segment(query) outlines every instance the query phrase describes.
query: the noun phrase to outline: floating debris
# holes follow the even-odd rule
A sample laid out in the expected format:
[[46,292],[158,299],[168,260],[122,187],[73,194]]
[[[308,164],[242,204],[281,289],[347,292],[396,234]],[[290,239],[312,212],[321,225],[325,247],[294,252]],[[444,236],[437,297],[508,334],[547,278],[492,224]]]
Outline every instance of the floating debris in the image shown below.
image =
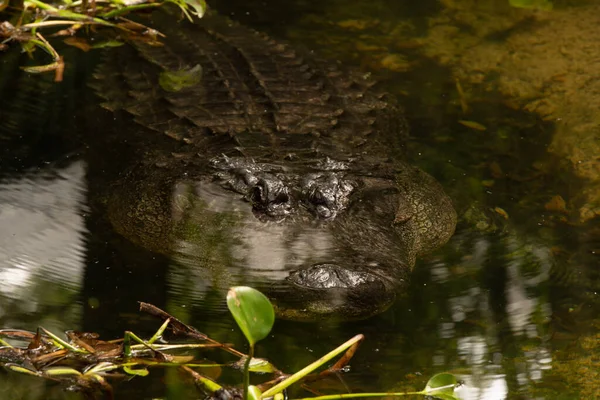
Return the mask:
[[544,208],[549,211],[564,213],[568,213],[565,200],[559,195],[554,195],[544,206]]
[[509,218],[509,216],[507,212],[503,209],[499,207],[495,207],[494,209],[494,213],[495,212],[504,218],[508,220]]
[[459,120],[458,123],[460,123],[462,125],[472,129],[482,131],[486,131],[487,129],[487,127],[477,122],[468,120]]
[[470,108],[467,102],[465,93],[459,80],[455,78],[455,84],[458,95],[461,108],[463,114],[467,114],[470,110]]

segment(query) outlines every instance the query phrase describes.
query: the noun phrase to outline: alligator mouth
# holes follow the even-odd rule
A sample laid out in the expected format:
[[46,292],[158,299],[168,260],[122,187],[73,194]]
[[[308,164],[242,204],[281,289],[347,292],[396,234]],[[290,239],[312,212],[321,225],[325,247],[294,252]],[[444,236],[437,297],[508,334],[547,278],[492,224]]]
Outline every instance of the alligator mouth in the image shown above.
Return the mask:
[[315,265],[308,268],[292,272],[288,277],[282,287],[269,293],[279,318],[303,321],[313,321],[325,318],[331,318],[345,320],[357,320],[367,318],[385,311],[395,300],[397,287],[391,280],[366,267],[362,269],[351,269],[328,263]]

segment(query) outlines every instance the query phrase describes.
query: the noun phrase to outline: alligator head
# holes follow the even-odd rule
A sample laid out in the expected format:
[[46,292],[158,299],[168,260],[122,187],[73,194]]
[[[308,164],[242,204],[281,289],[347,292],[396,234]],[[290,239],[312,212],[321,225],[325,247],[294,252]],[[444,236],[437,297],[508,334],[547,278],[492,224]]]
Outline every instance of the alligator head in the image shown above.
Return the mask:
[[382,174],[360,174],[349,164],[326,161],[320,165],[296,167],[255,163],[244,158],[234,159],[222,157],[211,161],[211,174],[194,177],[189,176],[175,179],[171,173],[152,172],[154,176],[139,176],[149,173],[147,168],[140,168],[131,181],[123,182],[109,203],[109,215],[117,231],[147,248],[175,256],[181,279],[196,281],[196,291],[208,282],[226,289],[229,285],[250,284],[263,290],[273,301],[280,317],[298,320],[309,320],[324,316],[332,316],[344,319],[360,319],[379,313],[387,308],[406,284],[417,256],[446,242],[455,229],[456,217],[450,201],[436,181],[418,168],[396,163]]

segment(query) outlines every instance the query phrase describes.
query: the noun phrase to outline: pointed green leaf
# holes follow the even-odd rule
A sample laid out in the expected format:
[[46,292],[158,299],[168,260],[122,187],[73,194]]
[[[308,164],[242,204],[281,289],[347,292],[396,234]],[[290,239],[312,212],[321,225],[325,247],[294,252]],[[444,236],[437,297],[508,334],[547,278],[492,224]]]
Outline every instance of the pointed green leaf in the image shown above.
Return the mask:
[[236,322],[252,346],[257,342],[265,338],[269,333],[274,323],[275,316],[273,306],[266,296],[257,290],[249,287],[239,286],[230,289],[227,296],[227,305]]
[[73,375],[80,376],[82,375],[80,371],[74,369],[69,367],[52,367],[54,368],[49,368],[45,370],[44,369],[44,374],[48,376],[60,376]]
[[105,41],[99,42],[91,46],[92,49],[110,48],[123,46],[126,43],[116,40],[109,40]]
[[137,368],[135,369],[128,366],[123,366],[123,369],[127,374],[137,376],[146,376],[150,373],[149,372],[147,369],[143,368]]
[[27,368],[14,364],[5,364],[6,367],[13,371],[17,372],[36,376],[40,376],[41,375],[39,372],[31,370]]

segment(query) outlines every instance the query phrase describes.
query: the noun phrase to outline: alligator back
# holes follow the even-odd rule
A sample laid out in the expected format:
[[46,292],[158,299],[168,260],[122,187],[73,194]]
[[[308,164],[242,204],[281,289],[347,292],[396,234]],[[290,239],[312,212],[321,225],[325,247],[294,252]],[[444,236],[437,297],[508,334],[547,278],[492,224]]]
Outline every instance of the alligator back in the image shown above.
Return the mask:
[[[311,319],[313,314],[362,318],[387,308],[404,285],[417,256],[444,244],[453,232],[457,218],[449,199],[434,178],[403,161],[402,149],[408,133],[403,115],[391,98],[376,91],[373,82],[365,74],[337,69],[337,65],[305,57],[286,46],[219,16],[207,16],[196,24],[175,24],[173,17],[159,11],[150,24],[166,34],[165,46],[153,47],[140,42],[107,51],[106,62],[98,69],[96,86],[108,109],[130,113],[138,124],[150,129],[129,129],[122,138],[133,147],[115,181],[105,187],[106,201],[101,202],[116,232],[147,249],[174,257],[185,272],[186,281],[199,270],[222,271],[233,280],[226,285],[265,283],[281,314],[294,319]],[[186,71],[188,82],[177,88],[164,83],[178,71]],[[195,288],[206,284],[208,277],[196,278]]]
[[[125,110],[135,116],[136,122],[192,146],[195,152],[215,148],[216,154],[237,150],[256,159],[287,157],[291,152],[301,159],[312,158],[311,154],[339,159],[365,153],[390,155],[390,147],[400,151],[406,139],[406,124],[394,101],[386,95],[373,90],[374,82],[364,73],[338,69],[336,65],[301,56],[286,45],[217,15],[207,15],[197,23],[175,23],[176,17],[158,11],[150,24],[166,34],[165,46],[151,46],[140,42],[108,52],[105,63],[98,70],[95,88],[106,101],[103,105],[112,110]],[[198,82],[178,91],[166,91],[159,83],[162,75],[183,70],[198,74]],[[232,145],[223,146],[224,141]]]

